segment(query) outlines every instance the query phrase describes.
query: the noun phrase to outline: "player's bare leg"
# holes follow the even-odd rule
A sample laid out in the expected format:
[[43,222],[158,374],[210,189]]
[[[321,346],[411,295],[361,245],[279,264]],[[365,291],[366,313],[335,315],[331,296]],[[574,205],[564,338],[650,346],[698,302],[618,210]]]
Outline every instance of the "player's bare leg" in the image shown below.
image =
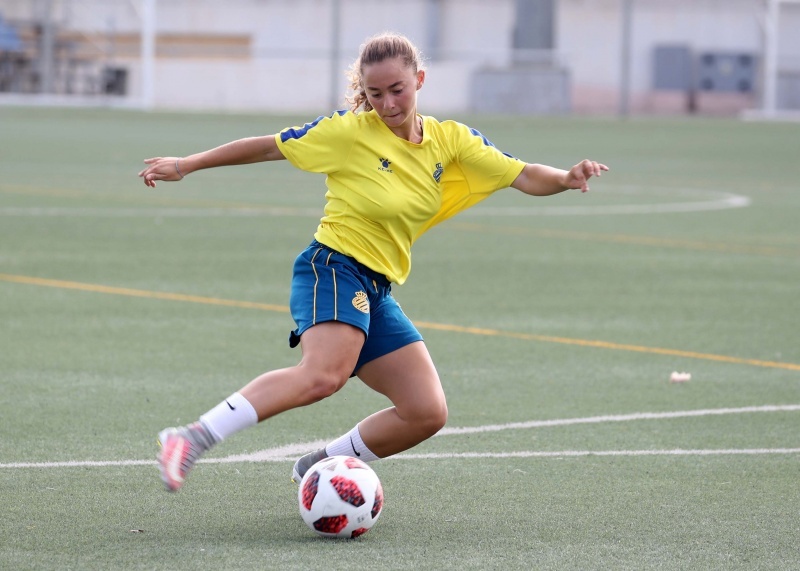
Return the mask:
[[408,449],[432,436],[444,426],[447,418],[447,405],[437,372],[424,343],[420,341],[408,345],[370,362],[361,367],[357,374],[366,385],[391,399],[394,406],[378,412],[365,419],[352,430],[325,447],[302,457],[294,464],[292,478],[297,484],[313,464],[331,454],[355,455],[367,461],[392,455]]
[[291,409],[311,404],[332,395],[344,386],[352,373],[365,339],[364,332],[353,326],[339,322],[325,322],[311,327],[301,335],[302,359],[297,366],[265,373],[256,378],[239,391],[254,407],[261,421]]
[[424,342],[420,341],[406,346],[365,364],[358,370],[358,376],[367,386],[388,397],[394,406],[375,413],[359,423],[358,428],[364,443],[376,456],[383,458],[409,449],[437,433],[446,423],[448,411],[444,392],[437,372]]

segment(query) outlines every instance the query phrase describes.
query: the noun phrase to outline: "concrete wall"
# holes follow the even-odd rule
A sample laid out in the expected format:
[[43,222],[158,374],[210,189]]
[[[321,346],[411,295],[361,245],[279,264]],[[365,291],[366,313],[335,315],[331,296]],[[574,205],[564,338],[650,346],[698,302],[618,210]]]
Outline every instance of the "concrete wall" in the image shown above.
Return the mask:
[[[156,108],[251,110],[278,112],[323,112],[341,106],[346,85],[344,72],[356,55],[364,38],[387,29],[406,33],[428,56],[428,80],[420,98],[423,112],[434,114],[465,112],[474,108],[470,95],[472,78],[480,70],[508,68],[515,59],[511,47],[515,18],[514,0],[226,0],[157,0],[157,32],[162,40],[166,35],[193,35],[200,38],[226,34],[244,39],[246,54],[167,53],[161,42],[154,72]],[[635,113],[682,112],[686,105],[686,94],[652,91],[653,48],[661,44],[686,44],[696,51],[727,50],[761,54],[763,41],[760,21],[764,8],[764,0],[633,0],[629,70],[630,110]],[[624,0],[558,0],[554,65],[568,71],[571,109],[578,112],[614,114],[619,109],[623,75],[622,43]],[[111,49],[113,35],[133,37],[141,31],[140,0],[0,0],[0,11],[8,21],[39,19],[48,5],[57,28],[105,39],[104,64],[128,69],[127,99],[134,103],[141,94],[142,80],[138,49]],[[781,53],[784,66],[800,66],[800,4],[783,8]],[[758,104],[756,94],[700,94],[699,111],[725,113]],[[338,32],[338,54],[333,53],[334,36]],[[340,26],[333,24],[337,4]]]
[[[653,49],[659,45],[686,45],[696,53],[707,51],[737,51],[762,54],[762,40],[759,18],[763,12],[762,2],[750,0],[635,0],[631,13],[630,81],[631,108],[642,113],[684,109],[687,96],[683,93],[653,91]],[[580,112],[604,112],[619,105],[622,76],[623,0],[562,0],[558,26],[560,43],[575,79],[574,109]],[[706,94],[706,111],[723,111],[756,104],[756,95]]]

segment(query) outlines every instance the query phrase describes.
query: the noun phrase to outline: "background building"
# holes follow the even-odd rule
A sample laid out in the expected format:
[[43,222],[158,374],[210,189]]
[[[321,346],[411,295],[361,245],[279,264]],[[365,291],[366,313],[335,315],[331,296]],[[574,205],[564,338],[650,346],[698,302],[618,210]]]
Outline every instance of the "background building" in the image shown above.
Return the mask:
[[367,36],[389,29],[405,33],[424,50],[430,71],[423,98],[424,112],[569,113],[617,114],[674,113],[732,114],[758,107],[788,111],[800,109],[800,34],[800,1],[794,0],[443,0],[198,0],[0,0],[0,101],[65,100],[171,109],[255,110],[271,112],[319,111],[342,106],[346,80],[343,72],[357,55],[359,46]]

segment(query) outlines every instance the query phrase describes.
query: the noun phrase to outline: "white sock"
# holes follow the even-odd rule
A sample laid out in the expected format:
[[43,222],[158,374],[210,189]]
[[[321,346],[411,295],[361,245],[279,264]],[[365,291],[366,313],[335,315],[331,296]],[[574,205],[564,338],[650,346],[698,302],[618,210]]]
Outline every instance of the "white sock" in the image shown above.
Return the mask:
[[339,455],[355,457],[366,462],[370,462],[381,459],[368,449],[362,439],[357,424],[352,430],[327,445],[324,449],[329,456],[334,456]]
[[258,416],[254,408],[247,399],[237,392],[200,417],[200,421],[218,442],[246,428],[254,426],[258,423]]

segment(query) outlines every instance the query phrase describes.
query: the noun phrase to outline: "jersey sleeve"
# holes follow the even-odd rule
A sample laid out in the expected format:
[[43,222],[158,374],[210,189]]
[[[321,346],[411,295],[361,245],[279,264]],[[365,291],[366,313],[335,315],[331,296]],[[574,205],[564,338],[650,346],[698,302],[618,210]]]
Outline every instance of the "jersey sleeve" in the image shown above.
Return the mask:
[[445,167],[441,178],[442,196],[441,207],[435,216],[423,227],[418,236],[437,224],[477,204],[498,190],[510,186],[525,166],[524,162],[506,153],[501,152],[498,148],[478,131],[455,122],[448,138],[452,145],[453,161]]
[[454,139],[457,143],[456,152],[456,161],[462,172],[469,186],[468,191],[470,195],[488,195],[500,189],[508,187],[520,173],[525,164],[509,154],[501,151],[490,141],[477,130],[458,123]]
[[284,129],[276,135],[276,141],[279,149],[290,163],[304,171],[329,174],[337,172],[346,162],[357,136],[359,122],[351,111],[338,111],[329,116],[320,116],[315,120],[302,126],[297,126]]

